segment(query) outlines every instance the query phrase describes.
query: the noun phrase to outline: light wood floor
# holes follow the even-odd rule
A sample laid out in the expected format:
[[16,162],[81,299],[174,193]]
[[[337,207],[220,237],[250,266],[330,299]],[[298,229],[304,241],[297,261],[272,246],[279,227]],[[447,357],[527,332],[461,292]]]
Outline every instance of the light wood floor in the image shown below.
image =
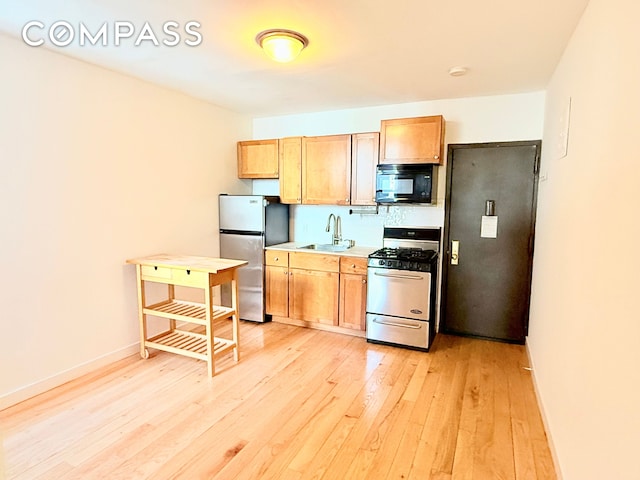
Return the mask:
[[552,461],[532,386],[524,347],[439,334],[430,354],[366,343],[364,339],[280,324],[241,323],[242,360],[236,365],[229,355],[217,361],[217,376],[209,380],[204,362],[159,352],[146,361],[134,356],[0,413],[0,424],[4,430],[7,479],[281,479],[556,479]]

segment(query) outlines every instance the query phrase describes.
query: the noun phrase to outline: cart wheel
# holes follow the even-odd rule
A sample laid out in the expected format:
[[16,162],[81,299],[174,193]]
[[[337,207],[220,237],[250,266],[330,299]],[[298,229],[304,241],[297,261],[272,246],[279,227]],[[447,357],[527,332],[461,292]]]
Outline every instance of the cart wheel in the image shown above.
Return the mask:
[[149,351],[146,347],[144,350],[144,353],[141,353],[141,357],[146,360],[147,359],[149,358],[150,354],[149,355]]

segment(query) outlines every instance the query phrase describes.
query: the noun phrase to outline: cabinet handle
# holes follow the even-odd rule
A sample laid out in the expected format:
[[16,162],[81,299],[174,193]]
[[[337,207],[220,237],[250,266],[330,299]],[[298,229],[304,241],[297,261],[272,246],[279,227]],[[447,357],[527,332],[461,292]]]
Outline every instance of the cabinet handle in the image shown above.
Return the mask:
[[353,265],[350,267],[355,269],[356,267],[356,265],[355,264],[351,264]]
[[290,272],[284,271],[284,275],[288,275],[289,273]]
[[363,284],[366,284],[367,282],[366,278],[365,280],[364,278],[362,281]]
[[434,158],[434,159],[438,160],[439,159],[439,155],[435,155]]
[[275,257],[274,260],[275,261],[279,261],[279,257]]

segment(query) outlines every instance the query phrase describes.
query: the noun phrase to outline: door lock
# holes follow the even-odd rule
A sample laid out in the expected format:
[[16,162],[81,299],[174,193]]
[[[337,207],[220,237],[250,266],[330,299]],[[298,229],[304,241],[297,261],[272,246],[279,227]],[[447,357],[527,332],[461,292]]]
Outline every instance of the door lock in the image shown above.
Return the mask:
[[452,241],[451,250],[451,264],[454,265],[458,265],[459,253],[459,241]]

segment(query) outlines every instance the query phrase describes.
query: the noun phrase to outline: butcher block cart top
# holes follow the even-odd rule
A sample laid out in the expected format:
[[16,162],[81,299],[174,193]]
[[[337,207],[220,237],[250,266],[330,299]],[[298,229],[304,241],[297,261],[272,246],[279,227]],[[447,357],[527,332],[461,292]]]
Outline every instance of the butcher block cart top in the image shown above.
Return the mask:
[[[215,375],[215,357],[232,349],[235,361],[239,361],[239,329],[237,269],[249,263],[245,261],[197,256],[159,254],[140,258],[128,259],[126,263],[136,265],[138,298],[138,312],[140,328],[140,355],[145,359],[149,357],[148,347],[207,361],[209,377]],[[168,286],[167,299],[152,305],[147,305],[145,297],[145,282],[163,283]],[[231,282],[232,302],[230,307],[214,305],[212,301],[212,287]],[[200,288],[204,290],[204,303],[175,299],[175,286],[182,286]],[[169,319],[169,329],[150,338],[147,337],[147,315]],[[214,321],[227,318],[232,320],[232,338],[221,338],[214,336]],[[204,333],[195,332],[183,327],[187,324],[195,324],[204,327]]]

